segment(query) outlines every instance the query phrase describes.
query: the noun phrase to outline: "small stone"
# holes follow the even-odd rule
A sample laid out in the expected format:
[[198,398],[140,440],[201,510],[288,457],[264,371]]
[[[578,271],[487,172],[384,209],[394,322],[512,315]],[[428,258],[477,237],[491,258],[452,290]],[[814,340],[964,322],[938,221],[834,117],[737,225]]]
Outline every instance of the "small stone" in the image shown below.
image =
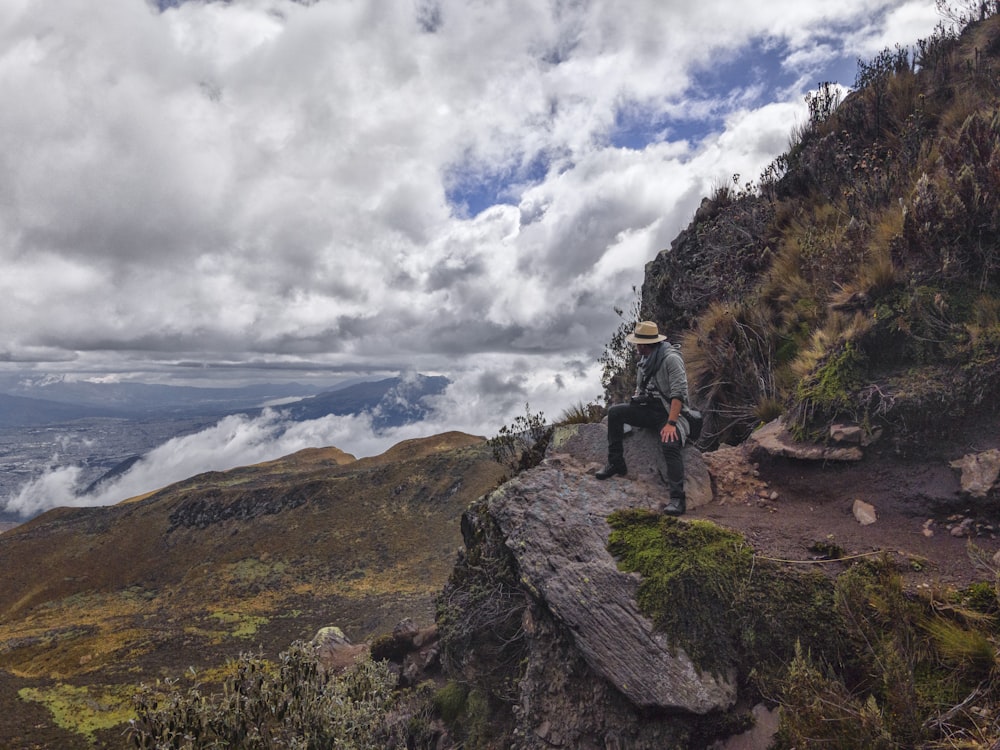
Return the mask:
[[853,424],[835,424],[830,427],[830,437],[834,442],[848,444],[860,444],[863,436],[863,431],[860,426]]
[[951,528],[950,534],[954,537],[960,538],[969,536],[974,523],[971,518],[966,518],[959,524]]
[[776,501],[779,497],[779,493],[776,491],[772,491],[770,494],[769,499],[773,501]]
[[866,502],[856,498],[853,504],[852,511],[857,521],[862,525],[869,525],[875,523],[877,519],[877,515],[874,506]]

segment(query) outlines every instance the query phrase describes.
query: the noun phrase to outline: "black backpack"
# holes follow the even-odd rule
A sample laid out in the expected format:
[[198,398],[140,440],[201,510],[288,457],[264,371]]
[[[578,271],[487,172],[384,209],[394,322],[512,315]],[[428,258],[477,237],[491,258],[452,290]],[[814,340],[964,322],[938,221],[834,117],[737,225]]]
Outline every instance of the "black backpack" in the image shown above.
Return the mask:
[[701,412],[690,408],[685,405],[682,409],[681,413],[687,420],[689,427],[689,432],[688,439],[695,442],[700,436],[702,430],[704,418]]

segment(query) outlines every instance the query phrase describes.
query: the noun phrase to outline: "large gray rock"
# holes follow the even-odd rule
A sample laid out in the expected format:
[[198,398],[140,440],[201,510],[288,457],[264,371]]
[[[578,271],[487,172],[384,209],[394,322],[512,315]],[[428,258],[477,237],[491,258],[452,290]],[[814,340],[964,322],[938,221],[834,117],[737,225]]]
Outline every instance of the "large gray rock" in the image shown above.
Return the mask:
[[[647,506],[654,510],[669,501],[666,464],[661,451],[659,437],[653,429],[633,429],[624,439],[624,455],[628,471],[626,477],[615,477],[607,481],[615,483],[630,481],[646,484],[643,490],[648,496]],[[557,430],[549,450],[549,456],[570,456],[592,475],[607,461],[607,432],[606,423],[574,425]],[[698,508],[713,500],[712,480],[706,463],[700,451],[690,443],[682,449],[685,469],[685,491],[688,509]]]
[[997,486],[1000,475],[1000,450],[993,449],[985,451],[966,455],[961,459],[951,462],[950,466],[960,471],[962,492],[974,498],[983,499],[987,497],[993,488]]
[[639,611],[636,599],[640,577],[621,572],[606,548],[610,530],[605,518],[615,510],[650,507],[648,487],[639,481],[599,481],[582,471],[570,460],[552,456],[540,466],[516,477],[489,496],[486,508],[515,558],[524,588],[565,626],[590,669],[609,682],[638,708],[678,709],[699,714],[730,707],[737,698],[733,677],[700,673],[682,648],[670,645],[667,635],[654,629],[652,622]]

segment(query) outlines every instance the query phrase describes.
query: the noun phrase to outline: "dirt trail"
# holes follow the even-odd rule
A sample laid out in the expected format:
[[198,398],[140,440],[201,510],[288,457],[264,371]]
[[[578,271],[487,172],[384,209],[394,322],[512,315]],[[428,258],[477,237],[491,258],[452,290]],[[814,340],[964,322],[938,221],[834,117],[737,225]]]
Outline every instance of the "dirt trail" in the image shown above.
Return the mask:
[[[707,456],[717,487],[717,501],[688,513],[689,518],[705,518],[742,532],[761,555],[838,570],[843,563],[804,562],[820,560],[838,551],[845,559],[884,551],[898,560],[907,582],[916,585],[962,585],[991,576],[972,558],[989,559],[1000,549],[1000,529],[994,504],[974,503],[960,497],[958,474],[945,460],[908,461],[884,456],[870,456],[855,464],[814,464],[774,458],[755,467],[748,462],[742,449],[723,449]],[[859,522],[852,510],[857,499],[874,507],[878,520],[866,526]],[[726,483],[724,466],[742,466],[749,474],[739,474],[744,480]]]
[[[813,565],[835,574],[856,557],[886,553],[898,560],[908,586],[962,586],[975,581],[991,580],[995,575],[981,564],[1000,551],[1000,510],[996,499],[974,500],[961,496],[959,473],[948,464],[966,454],[1000,447],[1000,421],[993,417],[972,428],[959,440],[947,445],[940,455],[918,459],[899,458],[888,445],[869,448],[861,461],[850,463],[814,462],[783,458],[750,459],[747,446],[725,447],[703,454],[712,478],[715,499],[710,503],[690,510],[683,518],[703,518],[742,532],[761,556]],[[600,462],[605,449],[597,434],[586,439],[583,461]],[[857,499],[875,508],[877,521],[863,526],[852,511]],[[648,471],[630,466],[629,476],[609,481],[647,481]],[[650,483],[650,493],[658,496],[666,489]],[[839,555],[844,562],[828,561],[830,554]]]

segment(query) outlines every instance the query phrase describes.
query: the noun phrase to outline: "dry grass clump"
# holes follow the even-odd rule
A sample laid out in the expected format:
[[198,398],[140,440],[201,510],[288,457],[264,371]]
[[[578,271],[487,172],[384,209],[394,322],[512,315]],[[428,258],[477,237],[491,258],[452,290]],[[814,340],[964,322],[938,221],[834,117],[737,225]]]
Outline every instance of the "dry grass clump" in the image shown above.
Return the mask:
[[817,746],[841,748],[993,748],[998,740],[998,637],[996,584],[983,582],[960,592],[931,592],[917,597],[904,592],[898,572],[886,559],[855,565],[837,578],[835,589],[832,625],[842,628],[850,644],[837,664],[799,646],[785,674],[780,678],[778,700],[783,709],[780,729],[774,744],[776,750]]
[[765,417],[771,414],[778,399],[778,392],[774,380],[774,342],[770,335],[771,329],[767,322],[753,317],[760,309],[753,306],[713,304],[701,318],[697,329],[686,336],[682,342],[690,392],[695,405],[712,404],[703,429],[704,440],[738,443]]

